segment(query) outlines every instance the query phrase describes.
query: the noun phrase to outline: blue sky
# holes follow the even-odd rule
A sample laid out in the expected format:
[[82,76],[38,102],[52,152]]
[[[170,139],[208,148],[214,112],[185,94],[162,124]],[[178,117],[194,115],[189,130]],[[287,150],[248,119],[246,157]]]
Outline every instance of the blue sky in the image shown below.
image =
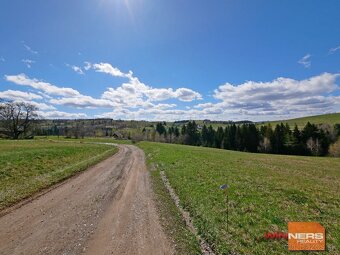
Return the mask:
[[42,0],[30,1],[6,0],[0,2],[0,98],[18,101],[28,101],[37,105],[41,116],[47,118],[80,118],[107,117],[119,119],[177,120],[181,119],[254,120],[280,119],[340,111],[339,75],[340,71],[340,1],[189,1],[123,0],[76,0],[60,1]]

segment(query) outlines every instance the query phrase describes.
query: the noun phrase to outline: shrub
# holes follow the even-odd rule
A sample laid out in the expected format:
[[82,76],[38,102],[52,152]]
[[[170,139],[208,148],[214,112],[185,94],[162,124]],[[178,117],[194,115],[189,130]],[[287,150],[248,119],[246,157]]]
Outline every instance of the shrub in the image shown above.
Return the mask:
[[340,157],[340,139],[338,139],[336,143],[335,141],[335,143],[330,145],[329,150],[329,154],[332,156],[336,157]]

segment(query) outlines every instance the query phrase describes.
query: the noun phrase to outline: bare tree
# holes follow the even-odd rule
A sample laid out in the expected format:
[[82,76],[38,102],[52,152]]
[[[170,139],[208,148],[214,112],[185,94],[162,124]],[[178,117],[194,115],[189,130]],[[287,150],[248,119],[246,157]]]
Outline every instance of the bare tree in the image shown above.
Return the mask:
[[265,138],[261,141],[260,140],[259,151],[264,152],[270,152],[271,148],[271,144],[270,141],[267,137],[263,137]]
[[308,139],[307,144],[306,142],[307,147],[311,152],[314,155],[318,156],[320,154],[321,146],[321,145],[318,138],[314,140],[315,139],[312,138]]
[[22,134],[26,135],[28,131],[31,126],[33,120],[37,118],[37,107],[31,104],[22,102],[14,102],[7,101],[3,102],[0,102],[0,124],[4,133],[14,139],[18,139]]

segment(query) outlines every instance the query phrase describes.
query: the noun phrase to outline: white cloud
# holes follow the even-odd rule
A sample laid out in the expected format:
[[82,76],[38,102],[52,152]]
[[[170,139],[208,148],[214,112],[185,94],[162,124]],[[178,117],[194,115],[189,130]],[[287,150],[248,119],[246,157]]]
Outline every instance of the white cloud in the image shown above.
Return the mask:
[[201,100],[202,98],[202,97],[199,93],[194,91],[190,89],[184,88],[179,88],[175,92],[174,91],[175,95],[174,97],[180,99],[178,100],[187,102],[192,101],[196,99]]
[[111,112],[109,112],[97,115],[94,117],[103,118],[123,119],[146,120],[158,121],[162,120],[171,121],[189,119],[203,119],[208,118],[219,119],[223,120],[226,116],[218,115],[215,113],[211,113],[210,110],[202,110],[192,109],[188,110],[180,109],[160,109],[156,107],[147,109],[143,108],[134,111],[127,109],[115,109]]
[[339,46],[332,48],[329,50],[329,55],[333,54],[337,51],[340,50],[340,44]]
[[84,75],[85,74],[82,69],[81,67],[73,65],[66,64],[67,67],[69,67],[75,72],[81,75]]
[[108,74],[115,77],[128,77],[127,74],[128,76],[131,73],[132,76],[131,70],[130,73],[126,74],[122,72],[117,68],[108,63],[98,63],[92,64],[88,62],[85,62],[85,69],[88,70],[91,68],[95,70],[96,72],[100,72]]
[[115,106],[114,103],[108,100],[102,99],[96,99],[89,96],[82,95],[78,95],[80,96],[66,98],[68,97],[54,99],[50,99],[50,103],[57,105],[62,105],[74,107],[79,108],[99,108],[97,107],[106,108],[111,108]]
[[334,91],[339,88],[336,84],[336,78],[340,76],[340,74],[323,73],[323,74],[306,79],[301,81],[288,78],[278,78],[270,82],[260,82],[248,81],[239,85],[233,85],[229,83],[224,84],[214,91],[214,96],[216,99],[220,99],[226,102],[245,102],[243,103],[258,101],[264,102],[284,100],[288,99],[312,96],[329,93]]
[[43,99],[43,97],[37,94],[29,92],[25,92],[16,90],[6,90],[8,91],[4,91],[0,92],[0,99],[6,99],[15,102],[22,102],[31,104],[35,106],[40,110],[53,110],[57,109],[54,106],[46,104],[47,103],[37,102],[33,100],[39,100]]
[[154,88],[150,87],[139,81],[137,77],[132,77],[128,83],[124,83],[120,86],[116,88],[108,88],[108,90],[103,93],[102,98],[105,99],[110,100],[118,104],[129,107],[135,107],[142,106],[146,102],[164,101],[172,98],[187,102],[192,101],[198,99],[202,99],[202,97],[199,93],[187,88],[180,88],[175,90],[171,88]]
[[[49,99],[49,102],[56,105],[62,105],[74,107],[79,108],[99,108],[97,107],[111,108],[117,105],[112,101],[104,99],[97,99],[90,96],[82,95],[77,91],[71,88],[59,87],[52,84],[35,79],[31,79],[24,74],[20,74],[18,75],[12,75],[14,76],[6,75],[5,78],[6,80],[14,83],[20,85],[29,86],[35,89],[40,90],[39,92],[45,98]],[[50,96],[62,96],[57,98]]]
[[4,91],[0,92],[0,98],[5,99],[11,100],[15,100],[20,99],[25,100],[42,99],[42,96],[38,95],[33,93],[20,91],[16,90],[6,90],[8,91]]
[[309,54],[307,54],[299,60],[298,63],[302,65],[306,68],[309,68],[311,65],[311,56],[313,55]]
[[103,93],[102,98],[123,104],[123,105],[132,107],[141,106],[146,101],[152,102],[153,101],[162,101],[174,98],[183,101],[187,102],[195,100],[199,100],[203,98],[199,93],[187,88],[179,88],[175,90],[172,88],[154,88],[143,83],[136,77],[133,76],[133,72],[123,73],[122,71],[108,63],[92,64],[88,62],[85,62],[85,70],[93,69],[97,72],[105,73],[115,77],[123,77],[128,79],[128,82],[124,83],[120,86],[116,88],[108,88],[108,90]]
[[[20,99],[14,99],[16,100],[11,100],[11,102],[18,103],[25,103],[30,104],[36,107],[37,107],[37,112],[48,110],[53,110],[57,109],[55,107],[51,105],[46,105],[48,104],[33,101],[29,101]],[[1,105],[1,101],[0,103]]]
[[53,97],[41,91],[38,91],[36,92],[44,98],[48,99],[52,99]]
[[[143,83],[130,72],[126,74],[127,81],[116,88],[109,88],[103,92],[101,98],[94,98],[87,95],[83,95],[71,88],[63,88],[35,79],[31,79],[23,74],[11,76],[5,76],[6,80],[21,85],[26,85],[38,90],[40,96],[54,106],[66,106],[78,109],[83,108],[111,109],[108,112],[96,115],[96,117],[110,117],[118,119],[173,120],[189,119],[242,120],[246,119],[255,120],[265,120],[289,118],[340,111],[340,96],[334,96],[340,89],[336,82],[340,74],[324,73],[307,79],[299,80],[281,77],[268,82],[249,81],[239,84],[226,83],[214,90],[213,99],[200,104],[178,106],[172,103],[157,103],[170,99],[175,99],[185,102],[201,99],[202,97],[199,93],[187,88],[154,88]],[[57,110],[51,112],[46,116],[62,118],[83,118],[83,115],[71,115]],[[30,93],[22,95],[28,97]],[[47,110],[49,106],[40,110]]]
[[161,110],[165,110],[171,108],[173,108],[177,106],[176,104],[155,104],[157,105],[152,104],[149,108],[151,108]]
[[31,68],[32,64],[36,63],[35,62],[35,61],[28,59],[22,59],[21,62],[23,62],[26,66],[27,68]]
[[25,49],[29,52],[33,54],[38,54],[38,52],[34,50],[29,46],[26,44],[24,43],[26,42],[22,42]]
[[39,116],[46,119],[76,119],[87,118],[88,116],[84,113],[71,113],[60,111],[48,111],[46,112],[42,111],[38,111]]
[[5,79],[10,82],[12,82],[18,85],[29,86],[35,89],[40,90],[47,94],[51,95],[66,96],[76,96],[80,95],[80,93],[72,88],[58,87],[52,84],[36,79],[31,79],[24,74],[19,74],[17,75],[5,75]]
[[88,71],[89,70],[92,68],[92,64],[89,62],[84,62],[84,70]]
[[142,83],[135,77],[131,77],[128,82],[123,84],[117,88],[110,88],[103,93],[102,99],[106,99],[113,103],[113,110],[109,112],[96,115],[95,117],[106,117],[118,119],[153,120],[174,120],[189,119],[242,120],[246,119],[255,120],[264,120],[288,118],[327,113],[340,111],[340,96],[333,96],[333,93],[339,90],[336,80],[340,74],[335,74],[325,73],[303,80],[298,80],[287,78],[278,78],[272,81],[266,82],[247,81],[241,84],[235,85],[227,83],[218,87],[214,92],[214,98],[217,102],[207,102],[195,105],[193,108],[187,107],[180,109],[176,104],[154,104],[157,100],[161,101],[174,96],[184,96],[184,100],[191,91],[160,88],[154,89]]
[[199,104],[194,107],[207,113],[207,111],[216,112],[226,116],[236,113],[233,111],[239,111],[242,116],[251,116],[253,120],[255,116],[265,115],[269,117],[278,116],[284,116],[289,117],[293,116],[306,115],[309,113],[315,114],[338,111],[340,110],[340,104],[334,98],[332,94],[340,89],[335,80],[340,76],[340,74],[335,74],[325,73],[305,80],[297,80],[286,78],[278,78],[269,82],[259,82],[249,81],[242,84],[236,85],[228,83],[224,84],[214,91],[214,98],[220,101],[216,103],[209,103]]
[[32,104],[33,105],[37,107],[39,111],[53,110],[57,109],[54,106],[46,104],[46,103],[37,102],[33,101],[23,101],[23,102]]

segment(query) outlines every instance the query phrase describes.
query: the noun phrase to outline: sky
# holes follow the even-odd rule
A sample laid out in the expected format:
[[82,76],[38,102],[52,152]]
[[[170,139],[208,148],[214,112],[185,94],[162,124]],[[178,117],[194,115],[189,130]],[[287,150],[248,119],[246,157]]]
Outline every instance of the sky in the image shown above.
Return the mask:
[[0,99],[28,102],[37,106],[39,115],[43,118],[103,118],[145,120],[174,120],[197,119],[224,120],[250,120],[255,121],[274,120],[336,112],[340,111],[340,0],[320,1],[303,1],[203,0],[57,0],[2,0],[0,4]]

